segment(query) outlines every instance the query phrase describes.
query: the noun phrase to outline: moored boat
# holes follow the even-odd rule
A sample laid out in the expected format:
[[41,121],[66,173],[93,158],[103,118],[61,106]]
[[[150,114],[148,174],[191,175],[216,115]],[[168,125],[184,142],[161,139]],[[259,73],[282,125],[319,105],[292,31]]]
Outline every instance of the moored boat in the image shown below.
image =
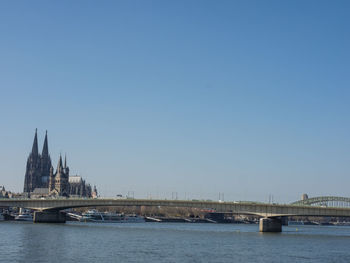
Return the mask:
[[126,215],[118,213],[113,213],[103,212],[103,213],[96,210],[90,210],[85,213],[83,213],[81,217],[80,216],[79,221],[83,222],[87,222],[108,223],[136,223],[145,222],[145,218],[137,215]]
[[31,214],[20,214],[15,217],[15,221],[31,221],[32,223],[33,219],[33,218]]

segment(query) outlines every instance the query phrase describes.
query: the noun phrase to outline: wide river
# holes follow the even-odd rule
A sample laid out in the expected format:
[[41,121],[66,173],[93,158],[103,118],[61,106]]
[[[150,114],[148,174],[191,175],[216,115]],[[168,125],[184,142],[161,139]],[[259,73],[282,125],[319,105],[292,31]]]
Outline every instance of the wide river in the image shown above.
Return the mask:
[[320,226],[295,226],[283,227],[283,233],[258,233],[258,225],[224,224],[159,223],[122,223],[116,224],[80,223],[70,222],[66,224],[37,224],[21,222],[0,222],[0,262],[142,262],[319,262],[350,262],[350,227]]

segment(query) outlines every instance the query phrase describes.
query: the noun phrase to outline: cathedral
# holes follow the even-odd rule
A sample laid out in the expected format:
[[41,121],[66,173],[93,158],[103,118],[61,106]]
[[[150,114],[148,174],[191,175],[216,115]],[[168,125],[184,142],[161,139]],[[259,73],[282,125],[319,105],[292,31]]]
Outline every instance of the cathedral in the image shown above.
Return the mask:
[[42,153],[39,153],[38,148],[37,129],[35,133],[32,150],[28,157],[27,162],[24,185],[24,193],[29,197],[62,196],[67,197],[71,196],[78,197],[97,197],[97,192],[96,187],[94,187],[93,192],[91,186],[84,181],[80,176],[70,176],[66,158],[66,156],[63,165],[62,156],[60,155],[56,171],[54,171],[48,149],[48,142],[47,131],[46,133]]

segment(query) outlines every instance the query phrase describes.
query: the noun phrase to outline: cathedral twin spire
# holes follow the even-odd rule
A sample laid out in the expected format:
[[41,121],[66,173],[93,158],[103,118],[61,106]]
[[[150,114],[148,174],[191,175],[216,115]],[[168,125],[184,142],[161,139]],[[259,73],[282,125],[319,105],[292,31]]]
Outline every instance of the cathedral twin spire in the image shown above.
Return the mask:
[[[37,133],[37,129],[36,128],[32,149],[32,155],[37,156],[39,156],[38,145]],[[48,157],[49,155],[48,149],[48,145],[47,130],[46,133],[43,147],[42,154],[43,157]]]
[[46,131],[45,138],[43,147],[42,154],[43,157],[47,157],[49,156],[48,145],[47,130]]
[[35,130],[35,134],[32,150],[32,155],[37,156],[39,155],[38,150],[38,146],[37,133],[37,129]]
[[28,197],[37,195],[38,194],[48,196],[67,196],[73,195],[78,196],[91,197],[92,191],[90,184],[85,184],[85,180],[81,180],[81,183],[74,183],[71,185],[69,181],[69,168],[67,165],[67,159],[65,155],[64,164],[60,153],[57,169],[55,172],[51,162],[48,146],[48,141],[47,130],[46,132],[42,151],[40,155],[38,148],[38,139],[37,130],[36,128],[32,149],[27,160],[26,173],[25,172],[24,191]]
[[[40,155],[38,148],[38,140],[37,129],[36,129],[31,153],[28,159],[27,164],[27,168],[25,177],[24,192],[32,192],[36,188],[48,188],[49,186],[50,174],[50,170],[52,166],[48,146],[48,139],[47,130],[46,132],[42,152]],[[66,158],[65,161],[65,165],[63,168],[62,161],[62,157],[60,156],[59,164],[60,170],[64,169],[68,169],[66,165]]]

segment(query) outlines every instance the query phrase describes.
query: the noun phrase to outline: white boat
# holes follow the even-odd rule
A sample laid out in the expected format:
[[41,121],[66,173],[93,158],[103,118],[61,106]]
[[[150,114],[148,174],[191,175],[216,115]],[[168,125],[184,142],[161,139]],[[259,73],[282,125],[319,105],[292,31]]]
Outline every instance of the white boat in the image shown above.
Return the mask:
[[15,221],[31,221],[32,223],[33,219],[33,218],[31,214],[20,214],[15,217]]
[[79,220],[79,221],[84,222],[88,222],[109,223],[140,223],[145,222],[145,218],[137,215],[126,215],[118,213],[112,213],[104,212],[102,213],[96,210],[90,210],[85,213],[84,212]]

